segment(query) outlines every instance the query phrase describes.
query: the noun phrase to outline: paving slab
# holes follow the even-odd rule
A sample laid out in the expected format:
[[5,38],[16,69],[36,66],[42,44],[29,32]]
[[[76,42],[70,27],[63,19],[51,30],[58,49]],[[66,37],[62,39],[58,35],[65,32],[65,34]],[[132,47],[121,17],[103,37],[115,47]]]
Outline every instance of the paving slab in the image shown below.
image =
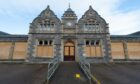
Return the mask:
[[119,64],[91,64],[91,71],[94,76],[102,83],[100,84],[140,84],[140,63],[130,63],[124,64],[126,63],[121,63]]
[[47,66],[49,65],[45,64],[0,64],[0,84],[43,84],[44,81],[46,77],[47,71]]

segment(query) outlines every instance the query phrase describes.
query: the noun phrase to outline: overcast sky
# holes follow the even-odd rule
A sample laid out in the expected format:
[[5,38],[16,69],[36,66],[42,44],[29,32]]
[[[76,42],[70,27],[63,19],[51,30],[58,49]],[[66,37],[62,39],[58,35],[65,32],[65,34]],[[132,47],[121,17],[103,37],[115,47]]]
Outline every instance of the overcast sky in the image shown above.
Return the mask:
[[37,17],[40,13],[43,10],[48,6],[46,5],[50,5],[50,7],[60,19],[64,12],[68,7],[69,1],[71,4],[71,8],[74,10],[78,17],[79,18],[84,14],[87,9],[88,11],[89,5],[92,5],[93,9],[94,9],[109,23],[110,31],[111,34],[118,34],[116,35],[122,34],[120,35],[129,34],[138,31],[140,31],[140,0],[0,0],[0,31],[2,31],[13,34],[27,34],[29,29],[29,25],[35,17]]

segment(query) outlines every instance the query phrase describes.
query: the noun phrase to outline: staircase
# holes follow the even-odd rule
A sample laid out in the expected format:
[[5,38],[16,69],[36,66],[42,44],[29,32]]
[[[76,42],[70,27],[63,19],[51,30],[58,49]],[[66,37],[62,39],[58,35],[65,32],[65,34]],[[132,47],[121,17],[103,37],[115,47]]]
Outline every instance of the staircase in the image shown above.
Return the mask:
[[[49,84],[90,84],[90,82],[89,81],[83,73],[81,69],[80,68],[79,64],[76,62],[63,62],[61,63],[60,63],[59,67],[56,71],[56,72],[50,81]],[[76,78],[76,74],[80,74],[80,77]]]

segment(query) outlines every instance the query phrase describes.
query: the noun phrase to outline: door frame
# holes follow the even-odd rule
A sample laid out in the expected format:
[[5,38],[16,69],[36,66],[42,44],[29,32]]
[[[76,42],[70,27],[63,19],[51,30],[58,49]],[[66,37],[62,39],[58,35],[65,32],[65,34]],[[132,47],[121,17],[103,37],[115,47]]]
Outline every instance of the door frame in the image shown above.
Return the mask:
[[[75,44],[75,42],[70,40],[71,41],[68,41],[64,42],[63,51],[63,61],[75,61],[76,59]],[[65,58],[68,56],[65,56],[65,47],[68,47],[69,52],[68,50],[69,55],[68,58],[70,59]],[[74,52],[72,53],[74,53],[73,57],[71,54],[70,56],[70,49],[71,47],[75,48],[73,50]],[[71,46],[65,45],[68,43],[72,43],[74,45],[69,45]]]

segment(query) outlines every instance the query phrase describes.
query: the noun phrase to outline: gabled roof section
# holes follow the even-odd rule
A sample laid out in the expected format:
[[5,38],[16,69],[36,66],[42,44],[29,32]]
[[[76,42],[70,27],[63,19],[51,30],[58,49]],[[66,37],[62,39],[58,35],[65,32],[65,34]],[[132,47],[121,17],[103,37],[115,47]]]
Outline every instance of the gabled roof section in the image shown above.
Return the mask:
[[89,6],[89,8],[79,20],[79,22],[84,22],[86,20],[93,19],[101,23],[103,23],[107,24],[105,20],[91,7],[93,6]]
[[56,17],[55,13],[51,10],[49,5],[48,4],[47,8],[40,13],[39,17]]
[[41,12],[38,17],[35,18],[32,23],[36,23],[35,24],[42,21],[43,20],[48,20],[46,19],[51,20],[52,20],[52,19],[57,21],[60,22],[59,18],[55,15],[55,13],[51,10],[49,4],[46,9]]
[[89,6],[89,9],[86,11],[84,15],[93,16],[98,15],[98,13],[91,7],[93,6]]

